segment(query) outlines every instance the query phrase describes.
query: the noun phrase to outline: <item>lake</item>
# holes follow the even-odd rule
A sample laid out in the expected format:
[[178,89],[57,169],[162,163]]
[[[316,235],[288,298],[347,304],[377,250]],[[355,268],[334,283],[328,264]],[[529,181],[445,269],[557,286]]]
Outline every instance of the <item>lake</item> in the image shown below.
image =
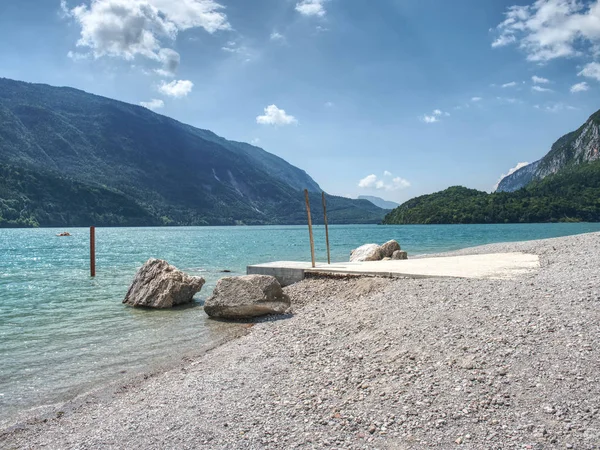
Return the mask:
[[[311,261],[307,227],[297,226],[262,226],[254,227],[109,228],[96,229],[97,277],[89,277],[89,230],[83,228],[69,229],[0,229],[0,420],[7,420],[17,412],[31,407],[63,401],[100,384],[179,360],[185,355],[199,353],[242,327],[208,319],[200,306],[226,269],[234,275],[244,274],[246,265],[279,260]],[[600,230],[600,224],[562,224],[450,225],[398,226],[356,225],[330,227],[332,261],[347,261],[351,250],[362,244],[396,239],[410,255],[445,251],[490,243],[557,237]],[[188,273],[205,277],[207,281],[192,307],[163,311],[140,310],[124,306],[121,302],[137,269],[150,257],[162,258]],[[317,260],[326,261],[324,227],[316,226],[315,233]],[[59,231],[70,231],[72,237],[56,237]]]

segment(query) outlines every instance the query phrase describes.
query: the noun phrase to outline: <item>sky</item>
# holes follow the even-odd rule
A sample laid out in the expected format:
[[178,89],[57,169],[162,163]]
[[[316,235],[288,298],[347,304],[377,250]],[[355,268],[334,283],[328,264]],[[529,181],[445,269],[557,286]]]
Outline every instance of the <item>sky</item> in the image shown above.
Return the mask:
[[457,184],[490,192],[504,173],[545,156],[555,139],[579,127],[600,105],[600,0],[490,0],[62,0],[1,0],[0,5],[0,77],[70,87],[136,104],[231,139],[253,143],[307,171],[327,193],[347,196],[372,195],[399,202]]

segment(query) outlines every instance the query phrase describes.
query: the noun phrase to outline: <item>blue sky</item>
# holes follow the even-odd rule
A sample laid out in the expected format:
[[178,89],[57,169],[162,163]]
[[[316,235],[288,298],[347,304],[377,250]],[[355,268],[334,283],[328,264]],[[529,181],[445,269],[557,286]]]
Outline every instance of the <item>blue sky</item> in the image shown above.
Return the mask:
[[328,192],[347,196],[374,195],[399,202],[457,184],[490,191],[500,176],[518,163],[534,161],[544,155],[557,138],[581,125],[589,115],[600,108],[600,6],[598,1],[568,0],[509,1],[452,0],[106,0],[3,0],[0,4],[0,77],[80,88],[93,93],[153,108],[158,112],[232,139],[252,142],[306,170]]

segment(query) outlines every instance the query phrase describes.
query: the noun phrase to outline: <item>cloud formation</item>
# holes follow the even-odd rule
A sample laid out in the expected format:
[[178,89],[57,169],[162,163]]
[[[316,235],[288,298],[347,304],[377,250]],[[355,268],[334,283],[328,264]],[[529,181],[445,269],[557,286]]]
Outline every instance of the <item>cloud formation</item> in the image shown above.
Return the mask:
[[545,78],[534,75],[533,77],[532,75],[532,82],[535,84],[545,84],[549,83],[549,80]]
[[376,174],[371,174],[360,180],[357,186],[364,189],[372,189],[390,191],[394,191],[408,188],[411,185],[409,181],[400,177],[393,177],[392,173],[386,170],[382,178],[378,178]]
[[473,102],[478,102],[482,100],[482,97],[472,97],[471,100]]
[[305,16],[316,16],[323,17],[326,13],[324,6],[325,0],[303,0],[296,4],[295,9],[301,14]]
[[518,84],[515,81],[511,81],[513,82],[506,83],[501,86],[503,88],[507,88],[516,86]]
[[570,92],[573,93],[583,92],[589,90],[589,85],[586,83],[588,82],[582,82],[575,84],[570,88]]
[[256,123],[264,125],[270,125],[281,126],[294,124],[298,123],[297,119],[293,116],[287,114],[285,110],[278,108],[275,104],[267,106],[264,110],[264,115],[260,115],[256,117]]
[[420,120],[425,123],[435,123],[440,121],[440,117],[443,116],[450,116],[449,112],[444,112],[439,109],[435,109],[432,113],[431,115],[426,114],[420,117]]
[[516,44],[526,54],[528,61],[545,62],[556,58],[567,57],[584,53],[592,54],[597,51],[597,47],[600,42],[600,2],[596,0],[589,2],[574,0],[537,0],[530,5],[516,5],[509,7],[505,13],[505,20],[496,27],[497,37],[492,43],[492,47],[502,47],[507,45]]
[[81,34],[76,47],[87,48],[95,58],[112,57],[130,60],[140,56],[160,63],[163,67],[155,71],[161,76],[173,76],[179,65],[180,57],[178,53],[169,47],[177,37],[178,32],[194,28],[201,28],[210,33],[231,28],[222,10],[223,6],[213,0],[88,0],[70,9],[66,0],[61,0],[61,7],[64,17],[70,18],[80,26]]
[[181,98],[187,96],[192,90],[194,85],[191,81],[187,80],[175,80],[167,84],[164,80],[158,87],[158,91],[164,95],[176,98]]
[[598,81],[600,81],[600,63],[596,62],[593,62],[586,65],[581,72],[578,73],[579,76],[582,76],[594,79]]
[[509,170],[506,174],[502,174],[492,189],[492,192],[496,191],[501,181],[508,176],[512,174],[518,170],[528,165],[530,163],[526,162],[519,162],[516,166],[510,169]]
[[147,102],[140,102],[140,105],[144,107],[152,110],[156,110],[164,107],[164,101],[159,99],[152,99],[151,101]]
[[532,90],[538,92],[552,92],[552,90],[548,88],[544,88],[540,86],[536,85],[534,85],[533,87],[532,85]]

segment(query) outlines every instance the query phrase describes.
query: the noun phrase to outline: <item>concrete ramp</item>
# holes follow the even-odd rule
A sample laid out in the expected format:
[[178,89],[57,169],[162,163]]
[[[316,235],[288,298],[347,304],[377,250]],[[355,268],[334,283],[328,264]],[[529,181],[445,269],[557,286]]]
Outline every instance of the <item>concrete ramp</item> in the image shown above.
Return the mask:
[[512,278],[535,271],[539,266],[539,259],[537,255],[521,253],[498,253],[492,254],[422,258],[395,261],[351,262],[326,264],[318,263],[314,269],[310,263],[303,262],[283,261],[248,266],[247,274],[261,274],[274,276],[285,286],[302,280],[308,276],[317,276],[340,275],[420,278],[447,277],[486,279],[503,279]]

